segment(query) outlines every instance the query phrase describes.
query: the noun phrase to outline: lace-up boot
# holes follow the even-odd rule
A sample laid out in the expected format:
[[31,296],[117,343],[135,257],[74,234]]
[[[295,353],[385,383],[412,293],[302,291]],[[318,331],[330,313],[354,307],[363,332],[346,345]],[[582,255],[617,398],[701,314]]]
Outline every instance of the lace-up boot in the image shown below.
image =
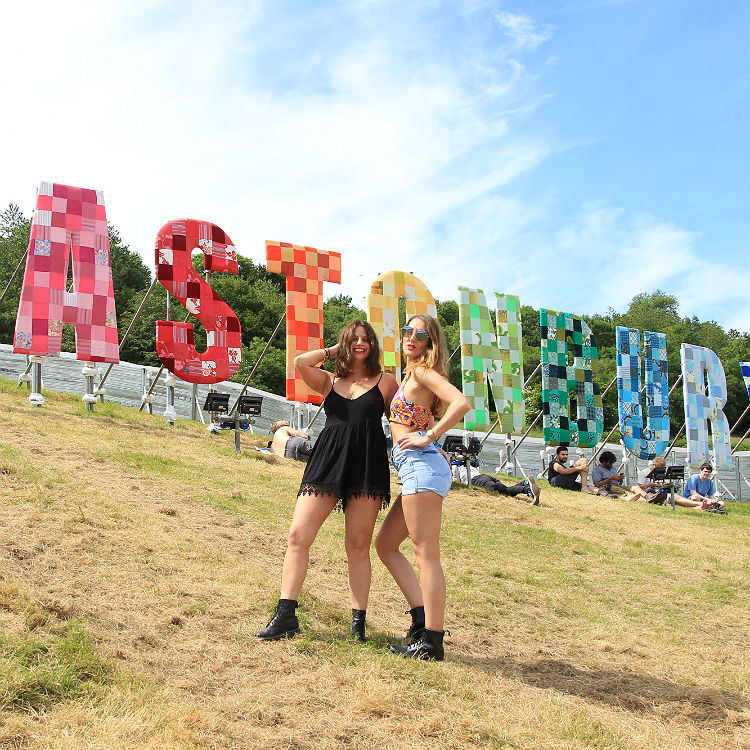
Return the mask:
[[261,639],[271,641],[291,637],[300,632],[299,622],[295,612],[298,605],[297,601],[285,599],[280,599],[277,605],[274,615],[265,628],[256,633],[255,636]]
[[434,631],[424,628],[420,633],[405,650],[402,655],[406,658],[412,658],[416,659],[442,661],[444,657],[443,639],[446,631]]
[[425,617],[424,606],[418,606],[405,613],[411,614],[412,624],[408,630],[405,638],[390,644],[389,649],[394,653],[403,654],[406,648],[425,626]]

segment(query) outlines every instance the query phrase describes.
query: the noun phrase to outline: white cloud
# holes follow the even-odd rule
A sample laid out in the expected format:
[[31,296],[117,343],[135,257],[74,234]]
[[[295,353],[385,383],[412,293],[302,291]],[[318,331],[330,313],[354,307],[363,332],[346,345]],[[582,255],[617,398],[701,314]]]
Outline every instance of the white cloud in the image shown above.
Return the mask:
[[495,17],[498,23],[505,31],[512,42],[512,50],[527,50],[534,51],[542,44],[552,38],[554,29],[551,25],[545,25],[542,29],[538,29],[535,22],[527,16],[515,14],[505,11],[500,11]]
[[[363,2],[350,17],[338,6],[296,19],[296,27],[264,5],[242,12],[242,4],[224,3],[210,7],[153,2],[131,5],[78,3],[41,3],[18,10],[14,25],[23,29],[37,19],[39,49],[47,50],[43,58],[30,51],[22,36],[11,38],[0,54],[0,66],[24,71],[11,95],[29,116],[4,121],[4,142],[18,142],[22,147],[8,154],[0,180],[0,200],[21,200],[29,212],[37,183],[43,179],[105,190],[109,219],[150,264],[154,234],[165,221],[182,215],[213,220],[229,233],[241,253],[264,263],[264,240],[278,239],[340,250],[344,255],[345,280],[372,276],[372,259],[394,267],[419,261],[426,245],[431,248],[433,269],[449,263],[451,249],[432,239],[435,224],[445,214],[491,194],[545,158],[546,145],[514,136],[511,121],[520,104],[525,112],[536,103],[525,91],[529,76],[511,57],[499,58],[493,43],[458,38],[451,18],[432,36],[413,31],[435,20],[413,9]],[[441,35],[450,35],[457,46],[443,46]]]
[[645,214],[629,215],[622,209],[603,206],[585,206],[576,220],[558,232],[550,252],[561,271],[560,297],[570,312],[604,313],[609,306],[623,313],[635,295],[647,291],[661,290],[674,295],[680,303],[680,315],[690,317],[694,315],[703,320],[727,320],[727,310],[735,310],[726,326],[748,331],[750,306],[747,292],[750,280],[750,272],[743,272],[698,251],[700,235]]
[[[519,294],[523,303],[578,312],[604,312],[608,306],[623,309],[635,293],[660,286],[677,294],[683,313],[726,319],[712,312],[724,303],[746,312],[746,278],[698,256],[696,236],[671,223],[609,207],[587,207],[563,228],[551,227],[545,195],[520,200],[513,186],[560,147],[537,136],[522,134],[543,98],[529,69],[516,59],[523,51],[526,63],[553,32],[529,17],[496,11],[495,2],[465,2],[463,14],[450,15],[442,5],[372,2],[301,5],[293,17],[274,3],[86,2],[38,2],[3,9],[3,28],[9,30],[0,49],[6,110],[0,126],[4,149],[0,183],[0,208],[12,200],[30,214],[38,182],[46,180],[105,190],[108,219],[151,266],[155,233],[168,219],[189,217],[214,221],[229,234],[241,254],[265,264],[265,239],[306,244],[343,253],[343,284],[326,286],[326,294],[348,293],[361,305],[377,272],[400,268],[418,273],[440,299],[456,299],[459,284]],[[695,278],[711,279],[709,296]],[[22,31],[34,27],[34,45]]]

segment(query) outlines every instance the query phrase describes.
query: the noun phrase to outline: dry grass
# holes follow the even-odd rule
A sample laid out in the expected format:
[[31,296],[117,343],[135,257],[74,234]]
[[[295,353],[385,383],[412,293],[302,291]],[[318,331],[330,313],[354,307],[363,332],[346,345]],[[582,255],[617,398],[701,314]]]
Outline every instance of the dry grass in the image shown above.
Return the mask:
[[[368,625],[371,641],[363,647],[343,638],[349,616],[341,515],[331,516],[317,538],[302,600],[303,637],[270,644],[252,638],[277,598],[282,557],[301,466],[249,450],[262,439],[243,435],[244,454],[235,456],[231,435],[209,436],[199,424],[164,425],[163,420],[113,405],[97,405],[94,416],[85,413],[78,397],[49,393],[44,408],[32,408],[16,385],[0,380],[0,555],[0,626],[7,643],[43,642],[57,669],[69,668],[60,646],[74,627],[96,668],[79,670],[70,691],[47,695],[32,705],[17,697],[0,704],[0,746],[32,748],[478,748],[735,748],[748,746],[748,508],[732,506],[728,518],[543,489],[541,508],[456,486],[446,501],[443,554],[449,589],[447,626],[452,630],[445,663],[413,663],[387,654],[386,643],[406,629],[405,604],[385,570],[375,561]],[[10,672],[9,657],[0,650],[0,683]]]

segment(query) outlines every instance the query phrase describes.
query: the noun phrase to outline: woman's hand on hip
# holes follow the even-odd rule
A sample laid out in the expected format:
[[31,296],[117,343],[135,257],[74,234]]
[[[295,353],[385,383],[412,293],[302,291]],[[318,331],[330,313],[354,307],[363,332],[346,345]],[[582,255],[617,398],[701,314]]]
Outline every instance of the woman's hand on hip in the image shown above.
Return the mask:
[[424,448],[428,446],[433,442],[431,438],[426,435],[421,435],[415,432],[411,432],[404,435],[396,441],[396,445],[401,448],[407,448],[411,447],[420,448]]

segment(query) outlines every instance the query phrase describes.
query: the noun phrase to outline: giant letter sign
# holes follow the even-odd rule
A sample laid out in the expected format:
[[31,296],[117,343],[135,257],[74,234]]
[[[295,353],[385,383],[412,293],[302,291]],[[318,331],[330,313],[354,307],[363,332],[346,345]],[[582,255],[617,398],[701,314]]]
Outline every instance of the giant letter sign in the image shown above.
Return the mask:
[[156,348],[159,359],[169,371],[187,382],[213,384],[227,379],[239,370],[242,353],[241,327],[238,318],[227,304],[196,271],[192,264],[192,250],[200,250],[204,253],[205,268],[212,271],[239,272],[236,251],[229,237],[215,224],[188,219],[179,219],[166,223],[157,234],[155,249],[157,280],[199,320],[206,330],[207,346],[205,353],[199,354],[195,348],[193,324],[188,322],[156,321]]
[[640,389],[641,385],[640,330],[618,326],[616,330],[617,348],[617,379],[619,426],[622,438],[627,449],[643,459],[652,459],[664,452],[668,446],[670,433],[668,399],[668,372],[666,334],[644,331],[644,356],[646,375],[646,429],[643,428]]
[[322,281],[341,283],[341,253],[323,251],[310,247],[266,240],[267,270],[286,275],[286,343],[286,398],[291,401],[319,404],[322,400],[321,396],[309,389],[296,372],[293,364],[295,355],[323,347],[323,314]]
[[[601,392],[593,380],[591,360],[598,358],[598,350],[591,330],[579,316],[540,309],[541,347],[541,367],[543,395],[543,431],[545,442],[549,444],[567,444],[576,443],[581,447],[592,447],[597,443],[603,432],[603,412]],[[571,421],[569,413],[570,394],[576,395],[577,421]],[[572,337],[573,355],[573,366],[568,365],[568,336]]]
[[523,383],[524,379],[521,340],[520,302],[518,296],[495,294],[497,314],[496,321],[496,336],[492,329],[492,325],[483,290],[459,286],[459,312],[463,393],[471,403],[471,408],[464,418],[464,425],[467,431],[490,425],[489,411],[486,406],[488,377],[503,433],[522,432],[524,424],[525,404],[523,396]]
[[[29,355],[55,356],[60,354],[63,324],[72,323],[75,327],[76,357],[80,360],[119,363],[118,337],[107,224],[103,195],[99,191],[43,182],[39,189],[32,223],[25,270],[16,323],[13,352]],[[72,292],[66,291],[69,257],[72,249]]]
[[401,340],[398,299],[404,297],[407,319],[413,315],[424,314],[436,317],[437,311],[434,299],[426,285],[417,277],[410,273],[402,271],[389,271],[380,275],[371,285],[371,291],[367,298],[368,319],[379,338],[383,354],[383,365],[385,370],[395,375],[399,381],[401,377],[400,356]]
[[741,373],[743,377],[748,393],[749,398],[750,396],[750,362],[740,362]]
[[[702,463],[708,461],[709,447],[707,421],[711,423],[713,443],[714,469],[727,470],[732,468],[731,448],[728,421],[723,411],[727,398],[727,393],[725,373],[722,365],[716,354],[711,349],[683,343],[681,349],[685,419],[687,439],[687,460],[691,467],[696,468]],[[708,383],[708,396],[705,387],[706,379]]]

